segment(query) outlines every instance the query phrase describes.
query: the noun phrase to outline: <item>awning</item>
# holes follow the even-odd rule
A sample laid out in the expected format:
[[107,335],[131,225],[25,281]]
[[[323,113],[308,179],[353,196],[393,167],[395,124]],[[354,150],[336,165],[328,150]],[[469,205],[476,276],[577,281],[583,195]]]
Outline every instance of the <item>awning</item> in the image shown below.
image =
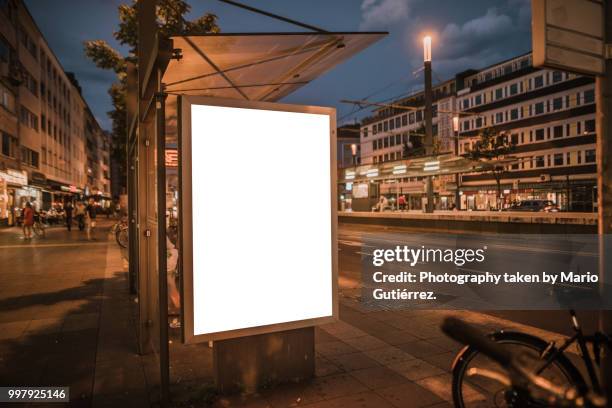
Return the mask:
[[332,68],[385,36],[387,32],[366,32],[360,33],[229,33],[171,37],[174,50],[179,50],[180,58],[171,60],[163,76],[163,81],[168,93],[219,97],[260,101],[276,101],[298,89]]

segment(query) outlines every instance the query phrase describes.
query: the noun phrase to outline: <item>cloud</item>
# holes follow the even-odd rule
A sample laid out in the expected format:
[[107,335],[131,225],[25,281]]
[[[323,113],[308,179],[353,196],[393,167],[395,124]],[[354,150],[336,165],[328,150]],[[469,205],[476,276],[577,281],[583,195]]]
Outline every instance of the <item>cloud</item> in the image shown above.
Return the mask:
[[407,19],[409,17],[410,5],[411,0],[363,0],[361,7],[362,15],[362,20],[360,26],[360,30],[381,29],[387,28],[392,25]]
[[477,53],[492,48],[504,47],[504,43],[503,39],[514,31],[514,26],[511,18],[504,14],[500,14],[496,8],[491,8],[484,15],[468,21],[461,25],[453,23],[448,24],[441,33],[439,43],[443,45],[441,56],[443,58],[458,58]]

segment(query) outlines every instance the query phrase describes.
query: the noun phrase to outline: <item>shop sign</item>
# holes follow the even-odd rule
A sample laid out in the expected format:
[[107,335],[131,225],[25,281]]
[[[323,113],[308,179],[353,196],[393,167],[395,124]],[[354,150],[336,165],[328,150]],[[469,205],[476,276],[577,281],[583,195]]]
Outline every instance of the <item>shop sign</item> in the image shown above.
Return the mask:
[[166,149],[165,154],[165,166],[168,167],[178,167],[178,153],[177,149]]
[[22,186],[26,186],[28,183],[27,172],[23,171],[19,171],[10,169],[5,172],[0,172],[0,177],[8,184],[10,184]]

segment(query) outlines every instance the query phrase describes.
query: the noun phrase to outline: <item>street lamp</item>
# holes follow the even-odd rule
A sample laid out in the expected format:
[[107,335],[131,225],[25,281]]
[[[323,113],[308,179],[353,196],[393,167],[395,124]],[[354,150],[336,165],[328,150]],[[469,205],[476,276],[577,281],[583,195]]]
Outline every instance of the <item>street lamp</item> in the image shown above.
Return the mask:
[[424,54],[424,62],[431,62],[431,40],[432,42],[431,36],[426,36],[423,38]]
[[[459,116],[455,116],[452,118],[453,126],[454,140],[455,152],[455,156],[459,156]],[[460,181],[460,176],[458,172],[455,175],[455,207],[457,210],[461,210],[460,193],[459,187]]]
[[357,145],[353,143],[352,145],[351,143],[351,148],[353,163],[354,167],[357,163],[356,162],[357,149]]
[[[425,36],[423,39],[424,63],[424,75],[425,121],[425,152],[427,156],[433,155],[433,132],[432,117],[433,113],[432,104],[432,77],[431,54],[431,42],[432,40],[430,36]],[[428,214],[434,212],[434,197],[432,176],[428,176],[426,185],[427,195],[427,202],[425,210]]]

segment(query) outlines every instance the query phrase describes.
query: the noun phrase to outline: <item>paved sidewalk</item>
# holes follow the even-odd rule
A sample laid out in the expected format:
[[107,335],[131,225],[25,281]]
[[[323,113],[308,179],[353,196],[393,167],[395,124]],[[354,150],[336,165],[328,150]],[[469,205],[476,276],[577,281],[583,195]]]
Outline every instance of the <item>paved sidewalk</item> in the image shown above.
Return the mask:
[[[136,351],[135,331],[123,262],[113,241],[107,241],[108,221],[101,219],[96,241],[87,242],[84,232],[75,231],[69,232],[60,227],[49,228],[46,237],[24,241],[18,228],[0,231],[0,259],[2,282],[0,286],[0,384],[4,386],[70,386],[71,407],[149,406],[142,367]],[[29,405],[36,407],[45,406],[38,403]],[[55,408],[63,404],[52,404]]]
[[[24,242],[16,229],[0,231],[0,259],[2,283],[0,287],[0,385],[70,385],[72,407],[140,407],[155,406],[153,369],[156,363],[153,356],[141,357],[136,353],[135,304],[128,294],[126,265],[116,244],[112,240],[86,241],[78,231],[69,233],[60,228],[49,229],[47,238]],[[441,333],[438,326],[449,312],[433,311],[366,311],[360,305],[358,284],[344,276],[340,281],[340,321],[316,328],[316,377],[310,382],[279,386],[251,396],[215,397],[212,387],[212,361],[210,349],[205,345],[186,346],[179,343],[179,330],[171,330],[171,388],[174,396],[173,405],[179,407],[204,406],[204,401],[213,401],[217,407],[245,406],[260,407],[450,407],[450,365],[459,346]],[[547,338],[559,336],[479,313],[460,312],[462,318],[477,324],[486,330],[495,330],[503,327],[526,331]]]

